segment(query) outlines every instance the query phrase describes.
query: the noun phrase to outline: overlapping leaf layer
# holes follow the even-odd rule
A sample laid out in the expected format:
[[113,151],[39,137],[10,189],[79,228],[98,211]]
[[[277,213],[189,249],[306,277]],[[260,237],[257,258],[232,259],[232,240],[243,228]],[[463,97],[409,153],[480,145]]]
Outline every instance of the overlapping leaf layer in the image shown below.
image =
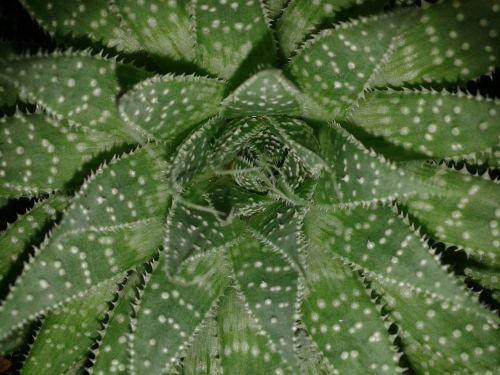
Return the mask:
[[[494,177],[500,160],[500,101],[472,95],[459,88],[465,81],[493,72],[500,59],[500,0],[447,0],[419,6],[416,1],[326,0],[61,1],[21,0],[31,17],[61,46],[56,50],[18,54],[19,45],[4,43],[0,52],[0,203],[10,206],[22,197],[35,203],[0,235],[0,354],[21,353],[22,374],[394,374],[493,374],[500,373],[498,319],[500,236],[500,190]],[[479,173],[452,167],[462,162]],[[441,254],[436,241],[452,249]]]

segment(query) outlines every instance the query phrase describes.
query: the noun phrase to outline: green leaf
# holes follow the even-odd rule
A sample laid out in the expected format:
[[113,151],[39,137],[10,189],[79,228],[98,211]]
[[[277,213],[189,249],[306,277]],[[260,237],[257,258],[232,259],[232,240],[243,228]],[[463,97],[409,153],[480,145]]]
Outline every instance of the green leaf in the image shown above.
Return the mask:
[[265,0],[265,3],[268,11],[269,17],[273,20],[277,19],[282,13],[286,5],[289,0]]
[[397,39],[397,46],[384,65],[372,81],[372,86],[400,86],[404,84],[437,83],[447,84],[466,81],[487,73],[493,70],[498,63],[500,23],[499,0],[480,0],[474,1],[459,0],[445,2],[419,10],[410,18],[407,25]]
[[[419,367],[421,362],[429,361],[434,352],[443,352],[443,359],[459,356],[463,351],[470,353],[477,346],[481,346],[475,337],[460,344],[464,348],[458,351],[448,343],[455,335],[456,339],[462,334],[451,333],[463,329],[468,323],[480,326],[494,319],[494,315],[477,303],[474,297],[448,273],[442,270],[424,241],[405,223],[386,207],[369,210],[357,208],[353,210],[331,214],[318,211],[311,211],[307,218],[305,226],[308,237],[318,246],[340,257],[353,268],[361,271],[368,284],[371,284],[394,311],[394,318],[398,324],[404,340],[408,338],[408,343],[404,343],[405,352]],[[459,370],[463,363],[456,358],[455,367],[446,368],[447,371]],[[445,368],[439,369],[439,355],[432,373],[442,373]],[[428,320],[432,323],[432,329],[420,324]],[[489,362],[483,368],[493,368]],[[486,333],[486,342],[491,341]],[[458,315],[462,317],[458,320],[454,319]],[[398,294],[392,293],[397,290]]]
[[500,215],[500,191],[498,187],[498,181],[492,181],[487,178],[470,175],[467,171],[459,172],[440,167],[426,165],[422,167],[411,168],[412,170],[425,176],[433,183],[446,183],[448,192],[445,199],[437,197],[419,197],[402,199],[401,202],[410,215],[422,228],[423,232],[435,240],[440,241],[449,246],[456,246],[480,258],[484,257],[487,262],[496,261],[500,255],[500,234],[498,228],[498,223]]
[[498,157],[494,154],[494,150],[499,143],[500,101],[486,100],[482,97],[473,97],[462,94],[454,95],[446,92],[422,91],[376,91],[368,94],[350,116],[350,121],[373,135],[382,137],[393,144],[415,152],[425,157],[440,159],[454,157],[464,157],[473,161],[479,156],[489,155],[489,160],[492,165],[498,165]]
[[303,121],[295,119],[269,117],[268,120],[274,133],[281,139],[283,146],[290,150],[298,161],[308,173],[314,176],[319,176],[320,172],[328,167],[323,159],[318,155],[319,151],[319,145],[317,140],[314,135],[313,130]]
[[497,301],[500,300],[500,279],[498,275],[500,270],[500,266],[490,267],[482,263],[476,261],[464,269],[464,273],[468,278],[477,282],[483,287],[491,290],[493,296]]
[[275,48],[273,38],[265,14],[261,0],[243,2],[211,0],[196,0],[194,8],[194,17],[196,29],[197,47],[197,58],[198,64],[214,75],[228,79],[232,77],[239,69],[243,69],[242,62],[248,65],[250,61],[252,67],[266,65],[273,62],[275,55]]
[[92,372],[96,374],[106,374],[110,373],[127,375],[129,357],[128,348],[131,333],[130,320],[133,314],[133,306],[141,276],[137,271],[135,271],[127,276],[127,280],[121,291],[119,292],[118,299],[114,304],[113,309],[108,313],[107,320],[103,327],[97,340],[98,344],[98,348],[92,351],[95,357],[92,367]]
[[279,70],[263,70],[250,78],[242,84],[229,96],[221,104],[225,118],[231,118],[247,116],[270,115],[281,115],[292,116],[300,114],[301,110],[300,105],[300,94],[296,87],[284,77]]
[[141,48],[152,54],[160,56],[166,56],[178,60],[193,61],[195,56],[194,47],[194,41],[191,36],[191,26],[188,12],[191,5],[189,1],[174,1],[150,0],[146,1],[126,0],[114,0],[114,3],[124,23],[135,35]]
[[379,277],[392,280],[411,289],[422,290],[451,303],[464,305],[480,314],[486,314],[486,310],[482,308],[472,296],[466,292],[464,286],[451,277],[436,260],[433,252],[412,228],[390,208],[379,207],[373,209],[357,208],[347,211],[340,211],[333,213],[321,211],[317,209],[311,210],[306,217],[305,228],[308,237],[317,245],[348,261],[352,267],[363,270],[363,274],[370,279]]
[[498,330],[498,318],[492,313],[489,318],[476,314],[465,306],[461,304],[451,303],[421,291],[417,291],[388,280],[378,280],[373,284],[378,291],[384,293],[389,308],[392,312],[391,317],[400,328],[400,333],[406,353],[411,362],[413,368],[419,373],[450,373],[491,374],[500,371],[500,363],[498,358],[495,354],[500,336]]
[[[269,191],[272,196],[293,201],[294,198],[286,195],[292,192],[311,174],[318,174],[325,164],[321,157],[317,154],[319,147],[312,130],[305,122],[283,117],[250,117],[230,122],[216,142],[210,159],[216,173],[225,173],[232,174],[237,184],[248,190],[261,193]],[[221,166],[230,170],[220,170]]]
[[207,199],[212,207],[220,213],[229,216],[251,216],[256,213],[261,211],[273,203],[273,200],[267,195],[258,194],[250,191],[239,186],[232,180],[228,178],[219,178],[209,186],[206,193]]
[[115,47],[119,50],[126,52],[133,52],[140,49],[140,45],[129,30],[125,27],[113,10],[109,0],[94,1],[90,0],[74,0],[70,1],[58,0],[44,1],[46,0],[21,0],[22,4],[29,12],[32,17],[46,30],[52,35],[59,37],[63,40],[67,37],[83,37],[99,43],[101,42],[108,47]]
[[313,245],[309,245],[307,251],[308,261],[306,267],[306,284],[301,309],[301,319],[322,354],[339,373],[360,374],[366,374],[367,369],[376,372],[387,371],[393,373],[397,372],[397,354],[392,347],[392,341],[376,306],[371,300],[359,275],[354,272],[331,253]]
[[187,348],[186,355],[182,363],[182,370],[178,372],[174,374],[191,375],[199,375],[199,374],[214,375],[221,374],[219,349],[217,333],[217,323],[215,319],[209,316],[204,320],[204,326],[195,337],[191,345]]
[[413,14],[401,11],[389,14],[354,20],[349,23],[340,25],[334,29],[329,29],[324,31],[303,46],[296,56],[292,58],[288,65],[287,70],[301,91],[311,99],[310,107],[305,115],[309,117],[330,120],[335,118],[344,117],[349,108],[362,96],[365,89],[370,86],[371,78],[393,46],[395,36],[405,20]]
[[175,274],[180,264],[191,256],[197,254],[203,253],[223,246],[236,239],[237,234],[241,232],[238,222],[228,220],[227,222],[223,221],[212,212],[202,210],[198,207],[203,207],[204,200],[198,198],[190,197],[188,201],[191,205],[181,203],[174,200],[167,218],[164,245],[166,261],[166,267],[165,272]]
[[367,149],[344,130],[338,127],[322,127],[318,136],[323,152],[323,157],[330,167],[328,171],[324,172],[317,185],[314,200],[318,205],[333,206],[368,204],[374,202],[391,200],[397,197],[411,196],[417,194],[442,192],[438,186],[434,186],[415,176],[409,171],[407,172]]
[[[101,322],[109,308],[108,304],[117,290],[117,283],[121,279],[114,279],[103,284],[94,289],[89,291],[84,295],[49,313],[45,319],[23,367],[23,374],[44,375],[70,373],[79,368],[81,371],[84,362],[101,326]],[[74,333],[68,337],[68,332]]]
[[[27,264],[4,302],[0,307],[0,331],[6,334],[12,328],[34,318],[95,285],[121,274],[148,259],[161,243],[166,206],[167,196],[164,190],[164,183],[159,177],[159,164],[143,149],[115,161],[111,165],[101,169],[83,185],[82,189],[73,200],[71,205],[64,214],[62,222],[54,229]],[[136,168],[141,165],[140,173]]]
[[216,117],[209,120],[199,127],[195,129],[184,139],[182,143],[173,155],[169,164],[168,175],[170,185],[175,191],[179,192],[186,188],[189,184],[208,164],[209,158],[213,151],[211,146],[224,123],[222,119]]
[[13,330],[8,334],[3,337],[0,341],[0,355],[4,356],[13,353],[17,351],[24,351],[28,348],[26,344],[30,342],[36,334],[37,330],[39,326],[39,322],[34,322],[23,327]]
[[132,373],[142,374],[146,372],[159,373],[165,372],[172,368],[201,328],[202,324],[212,312],[216,302],[228,285],[228,268],[220,251],[213,251],[207,254],[193,258],[180,269],[176,278],[171,278],[165,273],[164,254],[160,252],[160,259],[149,279],[138,308],[137,317],[133,325],[131,352],[132,356]]
[[248,144],[253,142],[255,138],[267,128],[266,122],[260,117],[247,117],[245,118],[231,121],[225,126],[224,130],[216,140],[215,143],[214,148],[211,153],[211,164],[215,167],[228,163],[237,157],[241,150]]
[[70,234],[85,228],[99,231],[111,228],[125,228],[129,224],[135,224],[142,220],[147,220],[165,217],[169,195],[164,175],[165,165],[163,158],[161,146],[147,145],[120,157],[115,158],[107,164],[102,166],[86,181],[68,209],[60,226],[61,233],[66,232]]
[[[322,26],[332,23],[338,14],[352,7],[375,2],[372,0],[318,0],[314,1],[304,0],[290,0],[288,5],[278,22],[277,27],[277,37],[283,52],[285,56],[289,56],[294,53],[304,38]],[[370,10],[374,13],[378,10],[382,10],[388,1],[380,0],[375,0],[378,6]]]
[[150,74],[134,67],[96,56],[91,56],[85,52],[72,53],[68,52],[63,54],[57,53],[10,60],[6,69],[1,75],[13,82],[20,93],[21,98],[37,103],[51,115],[67,119],[70,123],[80,127],[87,127],[108,135],[114,136],[124,140],[135,140],[128,129],[120,121],[115,102],[118,94],[133,84],[145,78]]
[[303,211],[294,207],[281,202],[272,204],[262,212],[255,215],[248,221],[253,230],[253,234],[268,246],[281,254],[297,270],[301,268],[302,260],[302,227]]
[[220,363],[224,374],[285,374],[286,364],[282,362],[280,356],[270,344],[266,336],[260,334],[260,328],[248,312],[246,305],[233,287],[227,291],[221,302],[217,319],[221,358]]
[[21,216],[12,224],[8,226],[6,230],[1,233],[0,240],[0,280],[3,284],[4,279],[11,270],[13,266],[18,263],[20,258],[28,251],[33,244],[41,242],[43,238],[43,234],[47,227],[47,225],[55,220],[58,214],[62,212],[68,203],[66,198],[58,195],[54,195],[44,200],[38,201],[33,208]]
[[300,361],[302,371],[301,374],[310,375],[327,375],[333,372],[333,369],[328,369],[326,364],[324,358],[314,345],[312,340],[304,329],[300,329],[296,335],[296,339],[297,355]]
[[81,172],[83,165],[101,152],[112,147],[115,140],[109,137],[105,137],[100,133],[84,128],[71,127],[67,122],[39,113],[26,115],[18,111],[14,116],[0,118],[0,125],[4,136],[0,140],[0,160],[2,164],[0,171],[2,182],[0,186],[0,195],[7,196],[32,196],[47,192],[60,191],[72,188],[72,179]]
[[264,246],[258,241],[248,236],[242,238],[238,244],[230,248],[230,256],[233,266],[235,277],[246,302],[246,307],[255,318],[256,323],[260,325],[273,346],[290,368],[298,372],[298,366],[294,354],[295,313],[298,296],[298,274],[291,265],[284,257]]
[[156,76],[139,84],[120,98],[119,103],[119,111],[124,121],[146,137],[171,141],[196,124],[216,114],[219,110],[219,105],[222,98],[225,85],[222,81],[203,77],[166,75],[167,76]]

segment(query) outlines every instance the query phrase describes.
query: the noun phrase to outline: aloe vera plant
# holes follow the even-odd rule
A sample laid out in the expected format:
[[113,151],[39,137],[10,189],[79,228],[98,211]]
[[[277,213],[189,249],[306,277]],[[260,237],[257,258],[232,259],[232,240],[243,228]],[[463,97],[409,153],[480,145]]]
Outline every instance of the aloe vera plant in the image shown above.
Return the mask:
[[3,41],[0,53],[0,197],[5,205],[27,197],[35,203],[0,235],[0,354],[22,353],[15,364],[23,374],[372,374],[391,373],[428,374],[499,374],[497,303],[499,294],[500,194],[494,176],[499,165],[500,101],[466,92],[464,83],[493,72],[500,59],[500,0],[449,0],[432,4],[413,1],[352,0],[122,0],[104,1],[21,0],[24,9],[47,33],[48,46]]

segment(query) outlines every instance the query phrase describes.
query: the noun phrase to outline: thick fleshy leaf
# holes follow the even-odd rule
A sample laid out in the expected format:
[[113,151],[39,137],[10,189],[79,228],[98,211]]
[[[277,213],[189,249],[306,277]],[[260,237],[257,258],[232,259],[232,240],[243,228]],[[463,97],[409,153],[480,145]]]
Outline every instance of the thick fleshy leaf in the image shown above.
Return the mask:
[[260,334],[260,327],[249,314],[245,304],[234,288],[230,288],[222,299],[217,316],[218,328],[218,333],[220,345],[221,367],[224,374],[287,374],[291,372],[286,371],[286,364],[282,360],[280,356],[269,342],[265,335]]
[[280,138],[284,146],[292,152],[298,161],[305,169],[309,173],[317,177],[320,172],[328,167],[323,159],[318,155],[319,151],[319,145],[315,137],[312,129],[303,121],[295,119],[268,117],[269,121],[275,134]]
[[411,227],[390,208],[384,207],[379,207],[372,209],[358,208],[348,211],[340,211],[332,213],[320,211],[316,209],[310,211],[306,217],[305,225],[307,236],[317,245],[348,261],[351,265],[362,270],[367,277],[385,277],[417,290],[424,290],[430,294],[439,296],[453,303],[464,305],[480,314],[486,314],[486,310],[482,308],[472,296],[467,293],[462,285],[447,272],[443,268],[427,245]]
[[163,230],[162,221],[157,219],[130,225],[125,229],[115,229],[109,232],[95,232],[90,230],[73,235],[54,235],[29,264],[25,266],[24,272],[20,275],[7,298],[0,307],[1,328],[2,334],[7,334],[12,329],[28,320],[32,320],[38,316],[99,283],[121,274],[127,270],[147,260],[160,245]]
[[103,228],[124,227],[130,223],[134,224],[140,221],[165,216],[169,194],[164,176],[165,164],[162,158],[162,147],[148,145],[115,159],[97,170],[84,184],[65,214],[60,231],[71,233],[87,228],[99,231]]
[[304,329],[300,329],[296,335],[297,356],[300,361],[302,371],[301,374],[308,375],[327,375],[335,372],[334,371],[333,366],[327,364],[324,357],[313,343],[310,337]]
[[191,36],[191,27],[188,13],[190,5],[190,1],[176,1],[150,0],[146,1],[126,0],[113,0],[116,8],[123,20],[122,24],[126,25],[132,30],[142,49],[154,55],[165,56],[178,60],[179,59],[190,61],[194,60],[194,41]]
[[289,205],[279,202],[271,205],[264,212],[254,215],[249,222],[255,236],[256,236],[270,247],[281,253],[289,262],[293,266],[297,269],[300,269],[301,262],[301,249],[302,245],[301,240],[303,211]]
[[296,87],[284,77],[279,70],[264,70],[254,75],[237,88],[232,94],[225,99],[222,104],[224,116],[227,118],[264,115],[281,115],[292,116],[300,114],[300,94]]
[[270,18],[274,20],[278,18],[282,13],[286,5],[289,0],[265,0],[265,2],[268,12]]
[[184,139],[182,143],[173,155],[169,164],[170,166],[168,171],[169,183],[173,190],[179,192],[187,188],[190,182],[208,165],[209,159],[213,151],[211,146],[224,123],[220,118],[213,118],[194,130]]
[[70,1],[60,0],[53,0],[49,1],[41,0],[21,0],[21,2],[35,20],[39,23],[52,35],[63,38],[66,37],[80,37],[89,38],[92,42],[102,43],[109,47],[114,47],[125,52],[133,52],[140,49],[140,45],[129,30],[121,23],[118,15],[114,12],[109,0],[74,0]]
[[[371,12],[376,13],[377,10],[383,10],[385,5],[389,2],[382,0],[317,0],[313,1],[307,0],[290,0],[287,7],[278,21],[277,30],[277,35],[280,45],[285,56],[290,56],[298,47],[304,38],[322,26],[331,24],[337,15],[351,7],[363,5],[369,2]],[[370,3],[376,3],[377,6],[372,6]]]
[[389,308],[392,312],[391,316],[399,327],[405,350],[413,368],[420,373],[442,374],[447,373],[494,374],[500,370],[500,364],[497,353],[500,336],[498,329],[498,319],[493,313],[488,317],[476,314],[465,306],[440,299],[433,295],[411,289],[390,280],[376,280],[373,285],[378,292],[384,294]]
[[23,215],[18,218],[14,223],[8,226],[6,230],[1,233],[0,240],[0,282],[3,282],[4,278],[11,269],[13,265],[18,263],[20,258],[29,251],[31,246],[42,241],[45,230],[50,223],[56,220],[58,214],[62,212],[68,203],[67,198],[55,195],[44,200],[37,202],[33,208]]
[[[426,244],[407,224],[388,208],[378,208],[369,210],[359,208],[346,212],[327,213],[313,210],[308,215],[305,227],[309,238],[319,247],[339,256],[354,269],[361,270],[363,275],[387,301],[390,307],[395,306],[395,317],[404,339],[409,332],[408,345],[403,347],[410,358],[420,363],[428,361],[432,365],[431,357],[443,347],[442,352],[451,352],[443,358],[458,356],[464,351],[470,354],[477,346],[478,342],[477,338],[461,342],[462,350],[449,349],[453,340],[453,332],[464,329],[466,324],[483,324],[494,319],[494,315],[483,307],[449,274],[440,268]],[[437,364],[432,373],[441,373],[445,370],[459,370],[461,365],[457,357],[454,366],[444,367],[438,371],[441,365]],[[411,317],[401,318],[398,307],[399,298],[403,298],[406,310],[411,311]],[[428,320],[440,325],[439,329],[425,329],[422,322]],[[458,310],[462,316],[460,320],[450,319],[446,310],[452,311],[454,317]],[[391,289],[386,293],[385,284],[396,288],[402,295],[395,296]],[[486,342],[492,342],[491,337],[485,336]],[[460,333],[455,335],[455,340],[459,342]],[[484,368],[492,368],[490,363],[486,363]],[[429,332],[436,332],[430,340]],[[415,333],[417,342],[412,341]],[[444,338],[437,332],[442,332]],[[378,287],[379,282],[384,285]]]
[[409,214],[418,224],[422,225],[422,230],[432,238],[451,246],[456,246],[478,257],[486,256],[486,261],[498,261],[500,254],[500,233],[498,229],[498,224],[500,216],[500,190],[498,186],[498,181],[492,181],[485,177],[472,176],[466,171],[459,172],[440,167],[426,165],[422,167],[411,168],[414,172],[424,175],[431,181],[437,183],[446,182],[448,192],[445,199],[437,197],[416,197],[401,200]]
[[413,15],[407,11],[400,11],[386,15],[374,16],[370,18],[362,18],[323,32],[306,44],[290,62],[287,69],[289,73],[301,91],[312,100],[306,113],[306,117],[319,118],[327,120],[344,117],[349,108],[363,95],[363,91],[369,86],[372,75],[379,67],[388,52],[393,46],[394,38],[404,21]]
[[224,131],[217,139],[214,148],[211,153],[211,164],[216,167],[227,163],[236,158],[239,153],[244,148],[246,144],[250,143],[262,132],[267,128],[266,122],[260,117],[248,117],[241,119],[232,121],[225,126]]
[[151,138],[171,141],[194,125],[216,114],[219,110],[219,105],[222,98],[225,85],[221,80],[192,76],[180,76],[168,75],[154,77],[139,84],[120,98],[119,103],[120,114],[126,123],[135,128],[141,133]]
[[115,302],[113,308],[108,314],[108,319],[103,328],[97,341],[99,345],[97,349],[93,351],[94,359],[92,365],[92,372],[97,375],[103,375],[111,373],[124,375],[128,374],[128,361],[129,357],[128,348],[131,333],[130,320],[133,314],[133,304],[141,278],[138,272],[136,271],[127,276],[126,284],[123,287],[118,296],[119,299]]
[[444,92],[440,93],[432,91],[376,91],[368,94],[365,99],[353,112],[350,119],[353,123],[373,135],[382,137],[395,145],[403,147],[423,156],[437,158],[464,157],[473,161],[479,156],[490,155],[488,162],[497,166],[500,155],[495,155],[494,151],[500,144],[500,102],[477,97],[467,96],[463,94],[454,95]]
[[73,188],[72,179],[82,172],[83,165],[99,153],[111,147],[116,140],[93,131],[69,126],[67,122],[58,120],[46,115],[39,113],[28,115],[19,112],[11,117],[4,117],[0,119],[0,130],[3,134],[0,140],[0,175],[2,179],[0,186],[0,195],[7,196],[29,196]]
[[[139,150],[132,154],[115,161],[103,168],[83,186],[64,215],[61,224],[57,226],[35,254],[16,281],[5,301],[0,307],[0,330],[6,334],[13,328],[27,320],[33,318],[99,283],[121,274],[148,259],[161,243],[167,196],[164,190],[164,184],[159,177],[158,165],[149,152]],[[135,168],[141,164],[141,175]],[[127,199],[133,195],[134,199]]]
[[499,277],[500,267],[498,264],[491,266],[476,261],[464,269],[464,273],[469,279],[479,283],[483,287],[491,290],[493,296],[498,302],[500,299],[500,279]]
[[137,317],[133,327],[131,352],[132,356],[132,373],[142,374],[147,372],[160,373],[170,369],[184,352],[188,344],[199,331],[204,320],[211,312],[219,298],[228,285],[228,270],[224,258],[220,252],[213,252],[192,259],[183,266],[175,279],[168,277],[164,270],[164,254],[160,253],[160,259],[143,292],[143,296],[138,307]]
[[331,253],[319,248],[314,245],[310,245],[307,250],[308,256],[305,291],[301,309],[303,323],[324,357],[341,373],[358,374],[366,374],[368,369],[376,373],[384,371],[394,373],[398,370],[396,353],[392,347],[391,339],[379,314],[378,308],[371,300],[359,275],[345,265]]
[[[211,73],[226,79],[233,77],[237,70],[254,68],[272,63],[275,57],[275,48],[272,35],[267,21],[261,0],[239,2],[235,1],[203,0],[197,0],[194,7],[195,13],[194,19],[196,25],[197,53],[198,63]],[[247,76],[250,72],[242,72],[243,76]],[[246,67],[241,65],[252,63]]]
[[207,375],[216,375],[221,373],[220,366],[220,361],[219,346],[217,334],[217,323],[215,319],[210,316],[205,319],[204,324],[199,333],[195,336],[193,341],[187,349],[185,357],[182,362],[182,371],[178,372],[172,372],[173,374],[192,375],[206,374]]
[[[225,222],[221,219],[211,212],[203,211],[195,207],[191,207],[180,202],[174,201],[167,218],[166,229],[164,243],[167,271],[170,273],[176,273],[180,264],[192,255],[206,252],[225,245],[230,242],[235,240],[236,236],[240,232],[238,223],[229,221]],[[188,198],[190,203],[203,207],[203,203],[208,209],[208,204],[201,200]]]
[[[101,326],[101,322],[109,308],[108,303],[117,291],[117,284],[121,279],[117,279],[105,283],[88,292],[84,295],[49,313],[45,319],[23,367],[23,374],[43,375],[77,373],[77,369],[81,371],[87,356]],[[72,331],[72,335],[67,334]]]
[[439,187],[428,184],[423,179],[419,179],[410,172],[405,172],[372,151],[368,150],[350,135],[339,127],[334,128],[324,127],[320,130],[319,139],[323,152],[323,158],[329,165],[330,169],[323,174],[318,183],[314,200],[319,205],[326,205],[359,204],[390,200],[400,196],[409,196],[421,193],[440,192]]
[[444,1],[438,4],[419,10],[408,20],[407,25],[396,39],[396,48],[387,58],[386,62],[372,81],[372,86],[400,86],[406,83],[415,84],[430,82],[454,83],[476,78],[493,70],[498,63],[500,48],[499,41],[500,35],[500,0],[479,0],[475,1],[461,0],[454,1]]
[[212,184],[211,184],[206,192],[207,198],[211,206],[221,214],[236,216],[250,216],[263,210],[270,205],[273,204],[273,200],[267,195],[258,194],[240,187],[233,181],[227,178],[219,178]]
[[243,294],[248,309],[271,341],[276,350],[291,369],[299,370],[294,354],[295,313],[298,296],[298,274],[284,257],[271,250],[258,241],[250,237],[243,237],[239,243],[230,249],[230,255],[236,279]]
[[115,103],[118,94],[151,74],[131,66],[96,56],[92,56],[85,52],[75,53],[68,53],[63,54],[55,53],[51,55],[43,55],[11,60],[5,70],[0,75],[14,83],[22,98],[37,103],[48,112],[57,117],[62,117],[78,126],[91,128],[106,134],[117,136],[121,139],[131,140],[130,129],[125,128],[119,118]]

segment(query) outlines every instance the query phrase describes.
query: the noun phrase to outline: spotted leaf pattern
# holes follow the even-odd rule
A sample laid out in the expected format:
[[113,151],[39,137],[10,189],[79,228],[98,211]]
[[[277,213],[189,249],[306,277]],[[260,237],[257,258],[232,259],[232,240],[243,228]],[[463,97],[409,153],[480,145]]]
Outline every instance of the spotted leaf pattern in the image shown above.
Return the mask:
[[[177,278],[173,279],[169,278],[165,272],[161,260],[151,275],[144,290],[132,335],[132,373],[140,373],[146,371],[163,372],[173,366],[209,314],[215,303],[228,285],[228,271],[223,258],[218,252],[212,252],[192,259],[182,267]],[[164,326],[170,331],[173,335],[163,335]]]
[[297,98],[299,92],[279,71],[271,70],[264,70],[254,75],[240,86],[228,97],[223,101],[224,111],[224,116],[228,118],[237,117],[263,115],[283,115],[290,116],[300,114],[300,99]]
[[340,12],[344,11],[356,5],[357,6],[369,3],[376,3],[372,10],[374,13],[378,10],[383,10],[384,5],[388,3],[384,1],[362,0],[337,0],[339,1],[323,0],[308,1],[302,0],[291,0],[279,19],[277,28],[280,45],[285,55],[288,56],[295,52],[298,47],[305,37],[309,35],[322,24],[328,24],[329,21],[333,22]]
[[284,258],[264,246],[256,240],[247,237],[242,239],[240,243],[231,248],[230,254],[236,278],[249,309],[255,317],[255,321],[267,332],[275,350],[280,353],[290,368],[297,368],[293,350],[294,344],[294,320],[297,297],[297,290],[298,276],[296,272]]
[[194,4],[194,17],[197,47],[197,60],[201,67],[221,78],[230,78],[240,67],[243,62],[250,58],[252,65],[271,64],[275,56],[275,48],[262,0],[240,1],[196,0]]
[[359,373],[365,370],[373,372],[397,372],[397,355],[391,348],[391,339],[377,310],[358,275],[340,260],[312,245],[308,249],[307,253],[308,258],[306,280],[306,287],[301,309],[304,325],[307,330],[327,361],[340,373],[349,371]]
[[[426,84],[432,82],[448,84],[464,81],[492,71],[497,62],[499,50],[500,1],[496,0],[480,0],[472,2],[465,0],[444,1],[437,5],[420,10],[410,18],[406,26],[396,38],[394,49],[372,81],[372,86],[401,86],[405,84]],[[426,45],[425,52],[420,47]]]
[[[122,193],[117,189],[109,188],[109,198],[121,204],[114,206],[106,206],[106,196],[102,196],[103,187],[107,184],[113,184],[121,169],[130,177],[136,178],[129,166],[143,157],[142,167],[146,169],[149,162],[149,179],[154,182],[154,162],[144,150],[112,163],[116,168],[108,166],[83,186],[79,196],[72,202],[60,224],[52,230],[35,254],[24,267],[22,275],[18,278],[9,295],[0,307],[2,333],[7,334],[14,327],[34,318],[95,285],[121,274],[148,259],[160,245],[166,200],[161,185],[154,187],[155,193],[145,195],[142,202],[129,203],[125,200],[126,190]],[[9,305],[17,305],[20,309],[13,315],[10,311]],[[46,298],[34,298],[39,294],[44,294]],[[90,217],[96,218],[90,223]],[[134,189],[134,196],[139,192]]]
[[0,238],[0,282],[3,284],[8,272],[22,259],[26,252],[31,250],[31,246],[43,239],[43,232],[45,228],[53,222],[57,220],[57,216],[67,207],[68,201],[64,196],[54,195],[46,199],[38,201],[34,207],[21,216],[13,223],[7,227]]
[[[418,197],[401,200],[410,215],[422,226],[424,231],[434,238],[449,245],[457,246],[480,258],[485,257],[497,264],[500,245],[500,235],[498,229],[498,221],[500,216],[499,195],[498,183],[476,176],[443,168],[430,166],[417,168],[417,173],[424,173],[428,175],[435,175],[435,181],[444,180],[448,185],[450,192],[445,200],[437,197]],[[467,228],[474,228],[472,232]]]
[[401,146],[418,154],[425,158],[463,158],[475,162],[482,157],[489,161],[491,165],[498,165],[499,125],[500,105],[498,101],[485,100],[481,97],[467,96],[463,94],[453,95],[431,91],[375,91],[367,95],[365,99],[353,113],[350,119],[355,124],[373,135],[382,137],[397,146]]
[[163,77],[158,76],[142,82],[120,98],[120,112],[124,121],[132,126],[149,138],[169,141],[189,129],[194,125],[216,114],[218,110],[219,105],[225,85],[218,80],[191,76],[181,77],[169,75]]
[[88,127],[112,135],[116,138],[126,140],[130,139],[130,131],[121,123],[115,104],[116,98],[120,91],[128,88],[136,82],[147,77],[148,73],[134,67],[119,63],[113,60],[91,56],[87,53],[57,53],[52,55],[43,55],[24,58],[18,58],[11,60],[2,75],[12,82],[20,92],[20,96],[39,105],[54,116],[67,119],[71,123],[81,127]]
[[151,1],[115,0],[114,3],[118,14],[122,20],[122,24],[125,24],[131,30],[142,49],[159,56],[166,56],[177,60],[179,59],[190,61],[194,60],[194,42],[191,36],[190,29],[191,28],[188,11],[189,2],[179,1],[163,1],[159,0]]
[[439,188],[428,184],[410,172],[399,168],[394,164],[366,148],[340,127],[332,128],[325,127],[319,137],[323,150],[328,150],[328,154],[322,156],[331,167],[330,172],[324,173],[319,182],[315,192],[315,202],[321,205],[327,205],[358,204],[390,200],[398,196],[409,196],[421,193],[440,193]]
[[73,1],[53,0],[49,1],[37,0],[22,0],[21,2],[33,17],[49,32],[62,40],[66,37],[84,37],[89,39],[94,42],[102,42],[105,46],[112,47],[125,52],[133,52],[138,51],[141,47],[139,43],[129,30],[121,23],[119,18],[110,5],[112,3],[108,0],[99,1],[87,0],[77,0]]
[[[82,165],[90,161],[100,153],[113,146],[114,140],[93,131],[69,126],[65,121],[61,121],[41,113],[26,115],[17,112],[14,116],[1,118],[3,136],[0,142],[0,159],[3,165],[0,173],[2,180],[0,195],[7,196],[27,196],[71,189],[72,179],[81,172]],[[26,155],[31,152],[37,153],[36,159]]]
[[21,0],[18,5],[1,4],[0,68],[0,219],[0,294],[0,351],[24,374],[277,374],[495,374],[500,371],[498,318],[499,282],[498,98],[486,86],[497,83],[499,0],[102,0]]
[[[100,328],[100,323],[108,309],[108,303],[113,298],[113,294],[117,291],[117,284],[120,279],[107,282],[88,292],[84,295],[60,308],[49,313],[37,335],[38,339],[31,348],[30,353],[23,369],[24,373],[31,374],[70,373],[82,365],[95,338],[90,335],[85,335],[84,332],[89,329],[95,332]],[[79,332],[74,336],[76,341],[65,343],[64,338],[68,332]],[[54,350],[60,351],[65,355],[52,356]]]
[[[350,107],[354,105],[365,89],[370,86],[372,77],[377,70],[389,51],[393,48],[394,39],[405,20],[413,14],[401,11],[389,15],[375,16],[355,20],[350,23],[342,24],[334,29],[327,29],[304,45],[294,58],[290,59],[287,70],[300,89],[311,98],[313,107],[308,110],[307,115],[314,118],[319,117],[328,120],[336,118],[343,118]],[[367,59],[359,58],[368,55]]]

